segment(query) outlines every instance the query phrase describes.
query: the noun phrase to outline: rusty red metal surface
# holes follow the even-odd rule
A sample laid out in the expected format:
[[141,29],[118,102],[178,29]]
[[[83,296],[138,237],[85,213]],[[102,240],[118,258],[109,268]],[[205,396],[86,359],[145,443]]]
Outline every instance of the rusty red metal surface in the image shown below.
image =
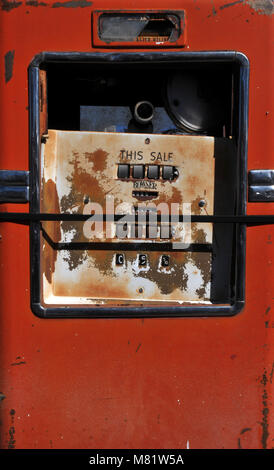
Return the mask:
[[[273,255],[274,226],[248,227],[247,232],[246,285],[246,306],[239,315],[229,318],[131,319],[96,319],[44,320],[33,315],[30,309],[29,276],[30,272],[28,228],[20,225],[0,224],[0,239],[0,378],[1,448],[204,448],[273,448],[274,431],[273,408],[273,290],[274,286]],[[1,72],[0,80],[1,118],[0,135],[1,147],[0,168],[28,170],[28,104],[27,67],[34,55],[41,51],[91,51],[91,14],[93,10],[118,8],[129,9],[129,2],[75,0],[71,1],[23,1],[2,0],[0,4],[1,44]],[[188,21],[188,36],[186,50],[239,50],[250,59],[250,90],[248,169],[273,168],[273,44],[273,3],[269,0],[232,1],[220,0],[211,1],[187,0],[183,4]],[[273,203],[264,204],[248,203],[248,214],[273,214]],[[26,211],[26,206],[4,204],[0,211]],[[166,9],[164,2],[151,0],[149,8]],[[147,8],[149,2],[141,0],[134,6],[140,10]],[[170,1],[168,9],[180,9],[181,1]]]

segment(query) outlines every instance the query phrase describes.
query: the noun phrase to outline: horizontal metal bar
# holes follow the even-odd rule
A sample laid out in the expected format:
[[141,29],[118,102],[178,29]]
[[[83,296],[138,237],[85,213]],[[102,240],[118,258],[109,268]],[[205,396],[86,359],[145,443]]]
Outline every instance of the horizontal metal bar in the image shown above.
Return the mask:
[[103,250],[115,251],[116,252],[123,251],[164,252],[172,252],[176,251],[185,252],[206,252],[204,253],[212,252],[212,245],[207,243],[202,244],[200,243],[195,244],[195,243],[186,244],[174,241],[175,242],[160,242],[152,241],[148,242],[147,240],[127,242],[119,241],[107,242],[103,241],[99,242],[54,242],[44,230],[42,230],[43,236],[52,248],[56,250],[94,250],[98,251]]
[[[63,214],[45,213],[28,213],[0,212],[0,222],[13,222],[24,223],[50,221],[54,222],[63,221],[85,221],[92,217],[93,222],[94,220],[101,221],[101,220],[113,222],[118,221],[126,215],[102,215],[78,214],[69,214],[61,213]],[[274,224],[274,215],[223,215],[187,215],[185,221],[182,215],[177,218],[179,222],[198,223],[236,223],[250,225],[263,225]],[[161,216],[157,215],[157,221],[167,222],[171,221],[171,216],[167,215]],[[135,222],[136,219],[135,215],[128,215],[126,222]]]
[[262,170],[264,169],[261,169],[257,170],[250,170],[248,174],[248,180],[249,186],[269,186],[274,185],[274,169]]
[[241,67],[248,68],[249,66],[249,62],[247,58],[243,53],[234,51],[201,51],[179,52],[162,51],[148,52],[129,52],[127,53],[123,52],[108,53],[86,52],[42,52],[34,57],[30,65],[32,67],[39,67],[41,63],[45,62],[52,63],[56,62],[83,63],[106,63],[110,64],[133,63],[147,63],[151,62],[154,66],[155,62],[162,63],[179,63],[183,61],[190,62],[207,62],[234,62],[239,63]]
[[165,317],[169,318],[174,317],[209,317],[232,316],[240,312],[244,306],[244,301],[238,300],[233,304],[189,305],[182,305],[150,305],[134,306],[134,304],[124,306],[124,308],[119,305],[118,307],[105,307],[101,305],[97,305],[89,307],[76,307],[72,305],[63,307],[43,307],[40,302],[32,302],[32,310],[39,318],[98,318],[141,318],[158,318]]
[[14,186],[29,186],[29,172],[27,171],[22,171],[4,170],[0,170],[0,187],[1,185]]
[[27,186],[7,186],[3,185],[5,186],[0,186],[0,203],[25,203],[29,202],[29,187]]
[[266,186],[260,185],[262,186],[249,186],[248,191],[248,198],[249,202],[274,202],[274,185],[270,186]]

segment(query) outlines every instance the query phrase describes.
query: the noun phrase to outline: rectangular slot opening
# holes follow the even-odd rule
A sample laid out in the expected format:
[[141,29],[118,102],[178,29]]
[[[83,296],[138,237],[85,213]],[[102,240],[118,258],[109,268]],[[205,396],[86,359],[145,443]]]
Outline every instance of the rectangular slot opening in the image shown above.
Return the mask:
[[122,45],[141,47],[183,47],[186,41],[185,12],[181,10],[172,11],[168,10],[125,11],[103,11],[95,11],[93,15],[93,44],[96,46],[109,47],[109,46],[118,47]]
[[179,17],[175,15],[161,14],[144,14],[126,13],[122,14],[118,13],[103,13],[99,19],[99,36],[101,40],[113,42],[118,41],[162,41],[177,40],[179,33]]

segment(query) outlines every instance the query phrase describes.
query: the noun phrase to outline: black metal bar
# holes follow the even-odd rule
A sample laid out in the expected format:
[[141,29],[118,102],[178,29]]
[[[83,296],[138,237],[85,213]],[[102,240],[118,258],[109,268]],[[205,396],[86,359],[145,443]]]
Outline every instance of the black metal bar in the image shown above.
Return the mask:
[[[247,198],[247,161],[248,139],[248,130],[249,102],[248,98],[249,92],[249,63],[247,58],[241,54],[238,57],[238,62],[240,65],[238,98],[239,102],[238,111],[238,135],[235,129],[238,142],[237,145],[238,150],[237,153],[238,168],[237,175],[237,192],[235,213],[240,214],[246,214]],[[244,302],[246,286],[245,282],[246,274],[246,265],[245,261],[246,255],[246,226],[255,224],[264,225],[263,219],[259,217],[260,221],[249,219],[249,224],[238,224],[235,228],[235,251],[234,255],[235,265],[233,269],[232,282],[234,291],[233,295],[237,302]]]
[[0,184],[0,203],[27,203],[29,200],[29,187],[25,186],[1,186]]
[[34,57],[30,65],[31,68],[38,67],[43,63],[77,63],[109,64],[117,64],[146,63],[150,62],[157,63],[181,63],[181,61],[192,63],[199,62],[208,62],[232,62],[236,63],[238,62],[241,67],[248,67],[249,65],[248,60],[245,55],[240,52],[232,51],[205,51],[183,52],[173,52],[169,51],[161,52],[126,52],[121,52],[110,53],[84,52],[42,52]]
[[212,252],[212,245],[208,243],[200,244],[202,243],[194,243],[186,244],[178,242],[161,242],[154,240],[149,241],[145,240],[141,241],[121,241],[116,239],[112,242],[56,242],[50,237],[46,231],[42,228],[42,233],[44,238],[53,249],[58,250],[94,250],[98,251],[102,250],[123,251],[128,251],[171,252],[177,251],[184,252]]
[[259,169],[257,170],[250,170],[248,176],[248,182],[249,186],[248,191],[248,198],[249,202],[274,202],[274,169]]
[[[40,93],[39,80],[39,67],[29,67],[28,72],[29,104],[29,167],[31,170],[29,180],[30,178],[30,200],[29,209],[31,213],[38,213],[40,209],[40,187],[39,183],[40,173],[40,120],[39,91]],[[31,303],[39,303],[41,298],[41,290],[40,281],[37,282],[37,269],[40,265],[40,222],[34,222],[30,222],[29,238],[30,248],[30,291]]]
[[[115,222],[120,220],[126,216],[126,222],[124,223],[138,221],[134,215],[103,215],[77,214],[29,213],[0,212],[0,222],[24,222],[27,224],[33,222],[41,222],[46,221],[59,222],[64,221],[83,222],[92,217],[92,221],[104,221]],[[248,225],[269,225],[274,223],[274,215],[213,215],[187,215],[185,221],[183,215],[178,216],[178,222],[195,223],[232,223]],[[162,222],[173,222],[172,217],[168,215],[157,215],[157,221]],[[142,220],[141,224],[145,223]]]
[[268,203],[270,202],[274,202],[274,185],[262,186],[264,185],[261,185],[257,186],[249,186],[248,193],[248,198],[249,202],[264,202]]
[[25,171],[0,170],[0,203],[25,203],[29,202],[29,172]]
[[248,182],[250,186],[269,186],[274,185],[274,170],[272,169],[259,169],[257,170],[250,170],[248,174]]
[[237,301],[232,305],[221,305],[217,304],[209,305],[198,305],[194,306],[190,305],[171,305],[167,306],[159,305],[154,305],[138,307],[128,304],[124,307],[122,303],[118,307],[109,306],[95,305],[84,307],[76,307],[72,306],[68,307],[45,307],[39,302],[32,302],[32,311],[40,318],[91,318],[95,319],[110,318],[114,317],[127,319],[138,318],[154,318],[191,317],[195,316],[204,317],[212,316],[217,317],[235,315],[241,311],[244,306],[244,301]]
[[0,186],[4,185],[5,186],[29,186],[29,171],[0,170]]

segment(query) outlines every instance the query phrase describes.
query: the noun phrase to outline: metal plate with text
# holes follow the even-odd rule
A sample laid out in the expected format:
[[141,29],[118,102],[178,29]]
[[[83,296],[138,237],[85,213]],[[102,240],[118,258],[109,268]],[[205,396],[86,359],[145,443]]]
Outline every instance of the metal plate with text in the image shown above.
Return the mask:
[[[89,305],[93,304],[158,303],[209,302],[211,283],[211,254],[208,248],[212,242],[212,224],[178,223],[175,215],[213,214],[214,184],[214,138],[201,136],[127,134],[94,132],[74,132],[50,130],[41,151],[41,211],[55,213],[103,214],[140,215],[134,223],[118,222],[91,221],[81,222],[44,222],[41,249],[41,281],[44,305]],[[156,214],[171,215],[171,223],[157,221]],[[180,250],[180,246],[193,248]]]

